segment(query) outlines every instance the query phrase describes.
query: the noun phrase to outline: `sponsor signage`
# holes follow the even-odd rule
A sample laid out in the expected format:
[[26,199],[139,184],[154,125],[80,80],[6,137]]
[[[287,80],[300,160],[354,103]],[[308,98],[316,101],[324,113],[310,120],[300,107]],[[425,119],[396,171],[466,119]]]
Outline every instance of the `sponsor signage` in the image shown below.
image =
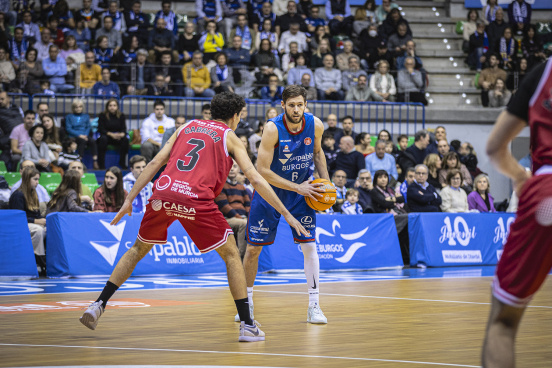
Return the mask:
[[0,276],[27,276],[38,277],[38,275],[35,258],[26,216],[25,212],[18,210],[1,210],[0,215]]
[[515,219],[515,215],[507,213],[464,213],[460,214],[436,213],[417,213],[409,215],[409,229],[411,265],[423,264],[427,266],[490,265],[496,264],[499,260],[511,226]]
[[[317,215],[315,227],[314,220],[309,215],[298,219],[308,231],[315,231],[315,235],[321,270],[356,269],[366,269],[403,266],[398,238],[393,216],[389,214],[349,215],[334,214],[336,215]],[[274,244],[266,247],[261,253],[259,261],[259,271],[290,269],[303,269],[304,260],[300,244],[295,244],[288,224],[282,218]]]

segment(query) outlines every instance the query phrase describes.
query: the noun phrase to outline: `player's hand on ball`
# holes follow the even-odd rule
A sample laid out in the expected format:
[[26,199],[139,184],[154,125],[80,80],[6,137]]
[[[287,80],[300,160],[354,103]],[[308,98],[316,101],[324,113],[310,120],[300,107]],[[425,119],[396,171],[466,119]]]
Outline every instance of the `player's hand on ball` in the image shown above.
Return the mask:
[[116,225],[121,219],[127,213],[130,217],[132,213],[132,203],[126,200],[125,200],[121,208],[114,218],[110,224],[112,225]]
[[285,219],[288,224],[296,230],[298,234],[302,234],[305,236],[311,236],[310,232],[309,232],[301,225],[302,224],[290,214],[284,216]]
[[309,180],[300,184],[298,188],[297,193],[302,195],[306,197],[309,197],[315,200],[322,197],[323,196],[319,193],[323,193],[326,191],[320,187],[324,186],[324,184],[322,183],[316,183],[312,184],[313,180]]

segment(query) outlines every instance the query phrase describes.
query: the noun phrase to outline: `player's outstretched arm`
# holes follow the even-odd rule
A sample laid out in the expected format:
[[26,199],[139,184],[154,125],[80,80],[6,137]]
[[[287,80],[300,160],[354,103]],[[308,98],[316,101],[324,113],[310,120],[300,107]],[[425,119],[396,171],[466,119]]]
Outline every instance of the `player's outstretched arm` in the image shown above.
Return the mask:
[[318,173],[319,177],[325,179],[330,180],[327,168],[326,158],[322,148],[322,144],[321,143],[324,130],[324,126],[322,122],[318,117],[314,117],[315,125],[314,155],[313,160],[314,160],[315,168]]
[[511,142],[521,131],[526,125],[525,121],[505,110],[498,117],[488,139],[486,151],[490,159],[498,170],[513,180],[516,193],[520,195],[520,190],[527,179],[531,176],[517,161],[513,156],[509,148]]
[[227,138],[227,147],[228,151],[238,164],[257,192],[272,206],[280,213],[284,216],[289,225],[293,227],[297,232],[309,237],[309,232],[305,230],[303,226],[293,217],[280,200],[269,184],[257,171],[249,158],[241,140],[236,136],[234,132],[229,132]]
[[132,203],[141,190],[148,184],[163,165],[165,165],[168,161],[172,147],[177,137],[177,132],[175,132],[167,142],[166,144],[152,160],[147,165],[135,183],[123,204],[121,208],[112,221],[110,225],[116,225],[125,214],[131,215],[132,211]]
[[312,184],[311,181],[306,181],[300,184],[295,183],[285,179],[272,171],[270,168],[273,158],[275,145],[278,143],[279,139],[277,127],[274,123],[270,122],[266,124],[258,151],[257,165],[260,175],[273,186],[290,191],[296,192],[301,195],[310,197],[316,201],[316,197],[322,196],[318,192],[324,192],[324,190],[317,187],[323,186],[323,183],[316,184]]

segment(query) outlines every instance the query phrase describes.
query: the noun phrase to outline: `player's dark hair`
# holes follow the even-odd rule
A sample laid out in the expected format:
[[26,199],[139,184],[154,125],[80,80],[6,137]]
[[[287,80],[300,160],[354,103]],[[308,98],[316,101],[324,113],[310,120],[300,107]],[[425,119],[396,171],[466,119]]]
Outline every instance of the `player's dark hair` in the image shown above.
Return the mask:
[[299,85],[288,85],[284,90],[282,94],[282,99],[285,104],[288,99],[300,96],[302,96],[305,102],[307,96],[307,92],[305,88]]
[[246,105],[243,97],[231,92],[224,92],[215,95],[211,102],[211,113],[212,119],[216,120],[227,121],[234,117],[234,115],[239,114]]

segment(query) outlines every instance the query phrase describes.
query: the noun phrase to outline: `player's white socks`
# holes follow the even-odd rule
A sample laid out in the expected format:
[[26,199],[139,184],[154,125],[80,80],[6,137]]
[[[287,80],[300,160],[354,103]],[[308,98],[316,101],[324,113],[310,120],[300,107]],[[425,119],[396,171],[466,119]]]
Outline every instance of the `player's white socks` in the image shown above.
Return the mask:
[[249,305],[253,305],[253,287],[247,287],[247,292]]
[[307,243],[301,243],[301,247],[304,257],[304,270],[307,282],[309,295],[309,305],[315,304],[319,304],[319,256],[318,258],[316,243],[312,242]]

